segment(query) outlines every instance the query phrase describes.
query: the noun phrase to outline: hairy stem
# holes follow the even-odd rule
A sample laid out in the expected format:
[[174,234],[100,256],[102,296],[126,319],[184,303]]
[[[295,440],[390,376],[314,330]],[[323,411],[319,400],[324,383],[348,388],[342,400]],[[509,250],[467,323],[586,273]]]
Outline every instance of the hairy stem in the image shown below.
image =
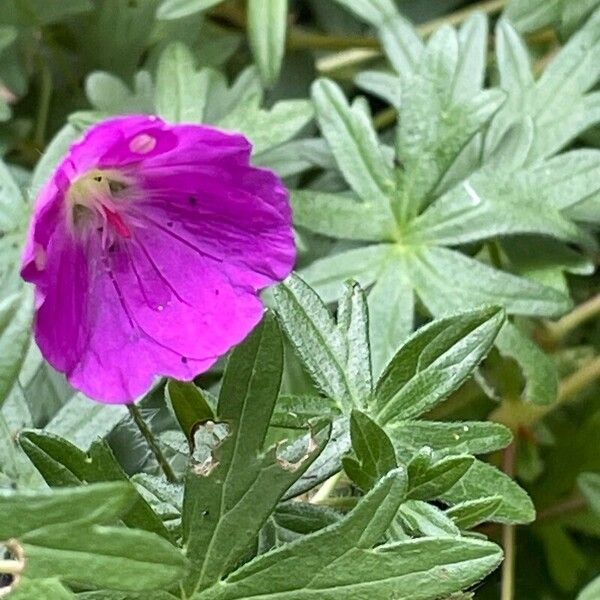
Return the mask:
[[546,324],[547,334],[555,343],[562,341],[565,337],[582,324],[600,314],[600,294],[599,294],[578,306],[572,311],[556,322],[550,322]]
[[127,407],[132,419],[142,435],[145,439],[157,461],[169,482],[173,483],[177,483],[177,478],[170,464],[163,453],[158,442],[153,433],[144,419],[140,411],[135,404],[128,404]]
[[[515,535],[515,528],[513,525],[505,524],[502,529],[502,540],[505,557],[502,567],[501,592],[501,600],[513,600],[514,596],[514,573],[516,552]],[[516,436],[514,440],[504,451],[503,460],[503,469],[505,473],[511,477],[514,475],[514,470],[517,442]]]

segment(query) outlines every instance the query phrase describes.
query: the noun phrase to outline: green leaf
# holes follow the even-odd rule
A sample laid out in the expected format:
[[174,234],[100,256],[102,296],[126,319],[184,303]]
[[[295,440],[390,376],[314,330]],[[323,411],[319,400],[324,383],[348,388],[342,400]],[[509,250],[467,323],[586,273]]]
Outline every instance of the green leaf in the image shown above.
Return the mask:
[[394,222],[373,203],[368,201],[358,201],[351,196],[327,193],[310,190],[293,190],[291,196],[295,225],[304,227],[315,233],[331,237],[345,239],[361,241],[393,241],[395,227]]
[[497,546],[486,542],[456,538],[425,538],[372,548],[380,539],[395,515],[401,502],[405,483],[405,473],[395,470],[383,479],[358,505],[345,519],[321,531],[259,557],[238,570],[222,583],[198,595],[198,600],[235,600],[258,596],[271,600],[277,600],[299,596],[310,599],[335,600],[342,594],[346,597],[386,597],[394,595],[419,600],[429,600],[458,591],[476,582],[497,566],[501,559],[501,553]]
[[197,387],[191,382],[183,382],[171,379],[168,383],[166,389],[167,400],[171,406],[173,411],[182,430],[188,440],[192,442],[194,430],[197,426],[206,422],[215,420],[214,412],[212,407],[203,391]]
[[324,302],[331,302],[339,298],[343,289],[342,284],[349,279],[357,281],[363,289],[373,284],[394,257],[395,245],[391,244],[373,244],[336,253],[314,261],[311,265],[301,271],[301,275],[309,285],[313,287]]
[[441,500],[453,505],[477,499],[489,497],[491,490],[496,494],[502,497],[502,502],[490,520],[494,522],[507,523],[529,523],[535,519],[535,509],[531,500],[525,491],[507,475],[489,464],[476,460],[468,471],[449,491],[441,495]]
[[323,416],[332,417],[336,417],[340,415],[339,408],[335,402],[329,398],[321,396],[316,396],[304,395],[300,396],[294,395],[283,395],[278,398],[273,415],[271,419],[271,426],[276,427],[296,429],[307,429],[310,419],[315,419]]
[[[122,80],[108,72],[96,71],[86,77],[85,86],[86,95],[95,109],[111,114],[134,113],[155,113],[154,97],[155,93],[152,80],[149,73],[145,71],[138,71],[134,78],[132,89]],[[73,114],[69,120],[73,122]]]
[[[483,170],[464,181],[437,200],[411,224],[411,232],[424,242],[444,246],[465,244],[501,236],[520,234],[534,234],[551,236],[557,239],[586,245],[594,245],[588,235],[564,216],[544,198],[544,187],[553,188],[552,175],[549,182],[544,181],[551,167],[545,164],[543,173],[537,168],[537,177],[524,173],[502,173],[496,168]],[[522,185],[523,179],[527,179],[528,184]],[[572,186],[575,181],[568,181]]]
[[525,387],[522,394],[522,399],[537,405],[550,405],[556,400],[558,392],[558,376],[554,362],[533,341],[512,324],[507,322],[501,331],[496,342],[497,348],[503,356],[511,358],[517,362],[523,374],[525,381]]
[[454,78],[452,95],[455,101],[461,101],[468,100],[480,92],[483,87],[486,71],[487,48],[489,31],[487,16],[479,12],[475,12],[465,21],[458,32],[458,61]]
[[283,100],[274,104],[270,110],[260,109],[260,95],[254,95],[245,102],[237,104],[226,116],[218,121],[219,127],[240,131],[249,138],[253,145],[253,154],[260,154],[289,140],[299,133],[313,118],[314,114],[313,108],[310,102],[306,100]]
[[19,492],[4,490],[0,490],[0,507],[3,517],[0,527],[0,539],[20,538],[31,531],[59,524],[99,524],[115,522],[131,507],[135,500],[135,494],[133,488],[124,483],[101,483],[84,487],[68,488],[53,490]]
[[423,536],[442,537],[458,537],[460,534],[458,527],[438,508],[428,503],[417,500],[409,500],[400,506],[397,517],[403,529],[408,531],[413,535],[419,537]]
[[347,324],[342,321],[337,325],[325,305],[316,293],[296,275],[292,275],[282,284],[275,289],[275,296],[278,312],[287,335],[312,378],[325,395],[336,401],[341,409],[347,412],[353,406],[362,406],[370,393],[370,364],[368,360],[368,347],[366,311],[360,290],[355,287],[350,287],[348,293],[349,302],[356,308],[349,313],[351,317]]
[[288,0],[248,0],[248,34],[251,48],[260,73],[265,86],[269,87],[278,79],[285,49],[287,19],[288,15]]
[[400,75],[406,79],[415,69],[423,51],[423,44],[419,36],[411,24],[403,17],[399,13],[394,3],[390,0],[335,0],[340,4],[377,29],[389,61]]
[[552,288],[493,268],[460,253],[446,248],[433,247],[410,256],[407,263],[413,283],[422,301],[433,315],[441,315],[471,307],[496,303],[502,305],[509,314],[556,317],[569,310],[572,304],[568,296]]
[[457,504],[446,511],[446,515],[452,519],[456,526],[462,529],[471,529],[491,519],[500,507],[502,503],[502,496],[495,495]]
[[45,427],[45,432],[59,436],[83,450],[87,451],[95,440],[107,436],[128,414],[125,406],[102,404],[91,400],[82,393],[78,393],[66,402]]
[[16,381],[30,340],[30,329],[33,311],[33,294],[30,288],[24,288],[21,292],[0,301],[0,408],[4,402]]
[[382,71],[368,70],[359,72],[355,77],[354,81],[358,87],[371,93],[372,94],[381,98],[397,109],[401,107],[402,89],[401,80],[397,75]]
[[55,578],[36,580],[32,580],[25,578],[12,588],[10,595],[10,600],[30,600],[37,599],[68,600],[74,600],[78,597],[62,585],[59,580]]
[[44,432],[26,431],[21,434],[19,441],[24,451],[51,487],[75,486],[84,483],[92,483],[109,481],[126,482],[134,491],[137,499],[131,509],[122,519],[126,526],[149,530],[169,539],[170,535],[159,518],[129,480],[114,456],[106,441],[95,441],[91,446],[88,454],[60,437]]
[[343,467],[349,477],[360,487],[365,491],[371,489],[379,479],[398,466],[393,446],[386,434],[380,427],[365,414],[354,409],[351,413],[350,428],[352,447],[357,458],[345,457],[343,461]]
[[596,600],[600,595],[600,575],[590,583],[581,591],[576,600]]
[[454,455],[442,459],[421,470],[413,475],[411,471],[411,465],[409,462],[409,488],[407,498],[418,500],[431,500],[436,499],[456,484],[469,469],[474,461],[474,457],[467,455]]
[[208,86],[207,71],[196,72],[194,57],[184,44],[177,42],[166,47],[159,59],[156,78],[156,108],[159,115],[165,119],[172,122],[201,123],[204,118],[204,112],[207,100]]
[[455,422],[451,423],[423,421],[395,421],[386,425],[385,431],[390,437],[400,457],[404,459],[412,455],[421,448],[428,446],[439,456],[462,454],[482,454],[499,450],[509,445],[512,440],[512,433],[508,428],[497,423],[487,422]]
[[25,534],[20,540],[26,557],[25,577],[43,579],[55,576],[71,584],[121,590],[140,591],[166,588],[180,580],[185,574],[187,563],[181,551],[159,536],[145,531],[122,528],[77,524],[77,526],[60,524],[48,526]]
[[371,121],[359,105],[349,106],[343,93],[335,83],[326,79],[319,79],[313,84],[312,94],[321,130],[328,143],[347,182],[363,201],[378,207],[383,212],[388,211],[390,194],[394,184],[394,175],[391,167],[382,150]]
[[600,515],[600,474],[588,472],[580,474],[577,479],[577,484],[590,507],[594,512]]
[[222,0],[163,0],[160,5],[156,14],[156,18],[160,20],[172,20],[186,17],[201,11],[205,11],[222,2]]
[[426,203],[426,199],[450,168],[463,148],[480,131],[504,102],[505,94],[498,90],[487,90],[468,97],[460,94],[459,99],[453,97],[452,87],[459,63],[459,42],[455,31],[449,27],[443,27],[432,36],[417,72],[404,89],[401,116],[396,142],[398,158],[404,168],[399,209],[404,219],[417,215]]
[[378,422],[385,424],[393,420],[412,418],[430,409],[462,384],[488,352],[504,322],[504,313],[495,306],[438,320],[418,330],[401,348],[386,368],[376,386],[375,401]]
[[231,570],[246,553],[263,525],[285,492],[304,472],[319,453],[324,442],[316,443],[316,450],[304,448],[302,456],[293,463],[278,456],[276,447],[263,451],[270,419],[279,391],[283,365],[283,350],[281,334],[274,318],[269,313],[243,344],[235,348],[230,357],[220,391],[216,418],[227,425],[227,434],[201,463],[194,458],[186,478],[183,513],[184,542],[193,567],[185,585],[189,592],[214,584]]
[[415,299],[412,286],[404,271],[396,261],[390,261],[387,267],[383,269],[368,295],[371,354],[374,375],[378,378],[385,367],[414,329],[414,309]]

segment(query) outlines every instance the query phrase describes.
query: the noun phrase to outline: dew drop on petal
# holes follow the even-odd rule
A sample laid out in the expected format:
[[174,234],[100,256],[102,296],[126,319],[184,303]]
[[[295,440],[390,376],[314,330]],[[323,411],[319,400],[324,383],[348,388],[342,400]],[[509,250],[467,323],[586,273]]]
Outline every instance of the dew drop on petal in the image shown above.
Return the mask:
[[129,147],[131,151],[137,153],[141,154],[145,154],[152,151],[155,147],[157,142],[156,138],[150,135],[142,133],[134,137],[130,142]]

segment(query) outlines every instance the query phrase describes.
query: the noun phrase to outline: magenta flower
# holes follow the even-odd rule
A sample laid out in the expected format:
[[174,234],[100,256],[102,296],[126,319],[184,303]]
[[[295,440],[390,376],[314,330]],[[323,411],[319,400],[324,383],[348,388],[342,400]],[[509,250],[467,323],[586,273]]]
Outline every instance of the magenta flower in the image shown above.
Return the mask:
[[260,320],[263,310],[257,291],[286,277],[293,265],[295,253],[287,192],[279,179],[270,171],[249,166],[251,144],[241,135],[199,125],[170,125],[153,116],[131,116],[109,119],[92,127],[70,150],[39,194],[23,258],[22,277],[36,285],[35,339],[48,362],[64,374],[75,387],[104,402],[126,402],[147,390],[157,374],[188,380],[209,367],[232,346],[241,341]]

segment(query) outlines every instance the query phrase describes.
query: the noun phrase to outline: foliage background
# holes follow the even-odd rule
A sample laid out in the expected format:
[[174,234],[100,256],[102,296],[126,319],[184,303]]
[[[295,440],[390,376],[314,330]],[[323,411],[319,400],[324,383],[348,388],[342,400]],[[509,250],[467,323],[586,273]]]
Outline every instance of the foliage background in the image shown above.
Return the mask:
[[[124,471],[142,485],[159,472],[154,456],[125,409],[94,404],[73,390],[41,358],[29,336],[33,300],[18,278],[18,258],[34,195],[68,146],[88,125],[107,115],[131,112],[156,112],[168,120],[206,122],[242,131],[254,142],[254,162],[275,169],[291,188],[299,252],[298,272],[331,309],[341,297],[346,279],[355,279],[368,293],[370,350],[374,381],[403,341],[432,318],[492,304],[502,305],[509,316],[485,361],[465,383],[449,365],[441,379],[420,380],[405,403],[423,399],[422,407],[385,416],[402,424],[419,416],[438,421],[497,421],[510,427],[516,440],[505,451],[486,429],[487,449],[467,453],[489,453],[488,461],[514,476],[534,501],[537,518],[520,490],[498,488],[498,480],[480,475],[480,489],[422,497],[435,503],[488,498],[486,522],[476,530],[514,550],[515,572],[497,570],[476,588],[476,598],[510,597],[555,599],[574,598],[600,571],[600,384],[600,313],[597,236],[600,219],[600,3],[596,0],[524,0],[472,2],[457,0],[248,0],[4,0],[0,5],[0,384],[0,487],[21,491],[41,489],[44,481],[28,457],[36,452],[16,440],[23,430],[45,430],[87,451],[98,437],[106,440]],[[296,281],[288,292],[267,295],[287,335],[283,383],[268,440],[299,436],[289,415],[337,417],[365,392],[360,371],[354,388],[341,388],[314,360],[323,349],[301,336],[304,325],[292,305],[293,296],[315,318],[321,334],[332,326],[318,301]],[[187,459],[171,408],[160,385],[139,404],[178,475],[184,471]],[[346,456],[344,475],[321,503],[346,510],[369,485]],[[216,394],[224,371],[221,363],[195,383]],[[406,424],[401,435],[416,436],[406,462],[436,440],[421,438]],[[162,495],[162,521],[180,516]],[[44,444],[29,431],[27,440],[39,449]],[[404,528],[424,533],[405,515]],[[505,496],[500,507],[490,508],[497,493]],[[590,587],[581,600],[600,597]],[[439,392],[417,393],[426,383]],[[461,337],[474,330],[461,323]]]

